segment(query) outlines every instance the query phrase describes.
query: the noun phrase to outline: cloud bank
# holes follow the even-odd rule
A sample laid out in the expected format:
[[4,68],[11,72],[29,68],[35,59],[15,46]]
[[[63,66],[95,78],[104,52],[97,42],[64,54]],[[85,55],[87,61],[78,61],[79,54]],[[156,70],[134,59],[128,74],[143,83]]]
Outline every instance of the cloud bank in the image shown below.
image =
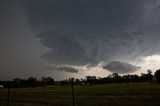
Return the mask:
[[141,68],[137,66],[135,66],[133,65],[128,63],[116,61],[112,61],[114,62],[111,62],[105,66],[103,66],[103,68],[115,73],[119,73],[122,74],[136,71],[137,70]]
[[78,73],[78,70],[75,68],[71,66],[67,66],[63,65],[65,66],[48,66],[47,69],[51,70],[62,71],[72,73]]
[[[92,65],[96,65],[103,61],[108,63],[115,60],[119,61],[130,62],[138,61],[140,57],[147,56],[160,53],[160,38],[159,34],[160,24],[160,1],[158,0],[115,0],[78,0],[77,1],[71,0],[56,0],[52,1],[48,0],[36,0],[32,1],[26,1],[26,10],[32,31],[34,32],[36,37],[41,43],[45,47],[49,49],[42,57],[44,59],[50,64],[59,65],[67,64],[72,65],[84,65],[88,64]],[[135,67],[129,64],[118,63],[120,68],[119,72],[125,72],[132,71]],[[107,69],[110,69],[110,64],[112,67],[113,63],[110,63]],[[113,68],[113,72],[118,70]],[[125,68],[126,64],[129,70]]]

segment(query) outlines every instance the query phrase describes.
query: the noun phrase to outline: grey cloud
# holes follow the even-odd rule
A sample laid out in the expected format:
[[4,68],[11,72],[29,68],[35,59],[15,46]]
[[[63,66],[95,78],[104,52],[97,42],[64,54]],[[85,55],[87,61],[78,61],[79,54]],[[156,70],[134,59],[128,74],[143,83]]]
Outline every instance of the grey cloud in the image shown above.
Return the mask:
[[35,37],[39,38],[40,42],[45,46],[49,48],[50,50],[41,57],[45,59],[50,63],[57,64],[67,64],[82,65],[86,64],[91,61],[93,61],[92,58],[87,57],[87,56],[84,49],[78,42],[74,34],[70,33],[68,30],[61,28],[57,28],[52,30],[51,30],[43,32],[44,33],[37,34],[37,36]]
[[67,72],[74,73],[78,73],[78,70],[74,68],[65,66],[61,66],[57,68],[59,69],[58,70]]
[[103,68],[115,73],[120,73],[121,74],[126,73],[133,72],[141,68],[137,66],[134,66],[134,65],[127,63],[118,61],[115,61],[111,62],[105,66]]
[[[160,5],[158,0],[118,0],[115,1],[111,0],[76,0],[78,1],[70,0],[65,1],[57,0],[52,1],[48,0],[40,0],[38,5],[36,0],[34,1],[26,1],[27,3],[26,8],[32,31],[34,32],[36,36],[45,47],[49,48],[48,52],[41,57],[52,64],[59,65],[63,64],[78,65],[83,65],[88,64],[95,65],[102,61],[109,62],[115,60],[126,61],[130,62],[140,58],[141,57],[155,54],[160,53],[160,38],[159,33],[160,25],[159,18],[160,20],[159,7]],[[147,8],[148,5],[151,8]]]
[[78,73],[78,70],[70,66],[48,66],[47,69],[54,71],[62,71],[72,73]]

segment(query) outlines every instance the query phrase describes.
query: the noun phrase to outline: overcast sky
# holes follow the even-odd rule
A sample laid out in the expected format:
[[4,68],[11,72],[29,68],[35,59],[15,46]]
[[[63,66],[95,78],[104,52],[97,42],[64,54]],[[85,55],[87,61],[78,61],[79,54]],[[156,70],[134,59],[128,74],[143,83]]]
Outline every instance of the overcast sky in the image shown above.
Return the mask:
[[[0,72],[0,79],[12,79],[16,77],[25,78],[32,76],[38,77],[45,76],[50,76],[58,80],[70,77],[83,77],[87,75],[106,76],[112,72],[116,72],[124,74],[127,73],[137,73],[146,72],[147,69],[155,70],[160,68],[160,1],[158,0],[1,0],[0,3]],[[110,70],[107,69],[106,66],[108,66]],[[121,70],[125,68],[125,71]]]

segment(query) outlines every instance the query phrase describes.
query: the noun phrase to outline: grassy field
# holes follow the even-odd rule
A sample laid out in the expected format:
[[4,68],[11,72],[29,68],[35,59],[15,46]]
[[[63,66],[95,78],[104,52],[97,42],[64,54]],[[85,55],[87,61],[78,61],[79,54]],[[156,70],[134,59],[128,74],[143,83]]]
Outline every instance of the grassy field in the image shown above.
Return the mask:
[[[101,85],[81,86],[76,86],[74,87],[75,93],[75,102],[76,106],[160,106],[160,84],[152,83],[133,83],[129,84],[111,84]],[[71,86],[52,86],[54,87],[38,88],[11,88],[10,91],[10,106],[72,106]],[[0,106],[6,106],[7,98],[7,89],[0,89]]]

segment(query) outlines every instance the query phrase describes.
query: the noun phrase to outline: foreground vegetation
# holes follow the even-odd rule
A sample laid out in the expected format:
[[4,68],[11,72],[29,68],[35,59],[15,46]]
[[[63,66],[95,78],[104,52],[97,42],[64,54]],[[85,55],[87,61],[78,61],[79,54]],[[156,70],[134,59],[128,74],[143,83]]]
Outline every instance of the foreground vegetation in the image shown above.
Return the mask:
[[153,76],[151,70],[148,70],[146,74],[142,72],[140,76],[135,74],[136,75],[129,75],[129,74],[121,76],[117,73],[113,73],[109,75],[108,76],[103,78],[94,76],[86,76],[86,79],[79,79],[71,78],[64,80],[60,81],[56,81],[51,77],[43,77],[40,79],[35,78],[37,77],[30,77],[26,79],[16,78],[10,81],[0,81],[0,85],[4,87],[18,88],[35,87],[54,86],[52,85],[68,85],[72,82],[74,82],[75,85],[80,85],[97,84],[101,84],[118,83],[122,83],[141,82],[153,82],[154,78],[156,80],[154,81],[160,82],[160,70],[159,70],[155,72],[159,72]]
[[[141,106],[160,106],[160,84],[155,83],[151,82],[153,83],[130,83],[114,84],[94,85],[87,86],[87,85],[82,86],[78,85],[74,86],[75,96],[75,102],[76,106]],[[45,87],[25,88],[11,88],[10,91],[10,106],[72,106],[72,104],[71,85],[67,85],[63,86],[51,86]],[[1,88],[0,91],[0,106],[6,106],[7,100],[7,88]]]

